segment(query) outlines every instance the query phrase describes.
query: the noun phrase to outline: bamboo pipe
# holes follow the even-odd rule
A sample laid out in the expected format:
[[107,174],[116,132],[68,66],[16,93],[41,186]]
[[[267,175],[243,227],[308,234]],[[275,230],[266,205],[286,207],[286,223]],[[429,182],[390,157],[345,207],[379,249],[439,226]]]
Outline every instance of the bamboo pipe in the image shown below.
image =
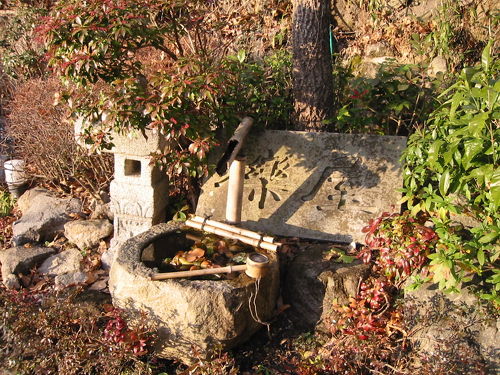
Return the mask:
[[186,239],[187,239],[197,242],[202,240],[202,237],[198,236],[195,235],[190,233],[186,233]]
[[189,219],[193,220],[192,221],[200,223],[204,223],[212,226],[218,228],[234,233],[242,235],[246,237],[253,238],[258,240],[262,240],[264,242],[274,243],[275,239],[270,236],[264,236],[256,232],[236,227],[235,226],[223,223],[213,220],[205,219],[199,216],[195,216]]
[[244,271],[247,269],[247,265],[237,265],[235,266],[228,266],[216,268],[212,268],[196,270],[188,271],[182,271],[162,273],[157,273],[151,276],[151,280],[155,281],[167,279],[180,278],[187,277],[200,276],[214,274],[226,273],[230,273],[238,271]]
[[227,171],[228,167],[230,167],[233,161],[237,156],[244,143],[245,140],[248,135],[249,131],[253,124],[253,119],[250,117],[244,117],[238,127],[235,131],[233,135],[227,143],[226,150],[217,164],[215,169],[218,175],[220,176],[224,175]]
[[229,238],[240,240],[241,242],[257,247],[272,251],[276,251],[279,245],[270,243],[256,239],[247,237],[243,235],[235,233],[219,228],[209,225],[193,221],[189,219],[184,223],[188,226],[197,229]]
[[229,175],[226,205],[226,219],[229,223],[238,224],[241,222],[241,218],[243,194],[243,190],[245,171],[245,157],[238,157],[232,161],[229,171]]

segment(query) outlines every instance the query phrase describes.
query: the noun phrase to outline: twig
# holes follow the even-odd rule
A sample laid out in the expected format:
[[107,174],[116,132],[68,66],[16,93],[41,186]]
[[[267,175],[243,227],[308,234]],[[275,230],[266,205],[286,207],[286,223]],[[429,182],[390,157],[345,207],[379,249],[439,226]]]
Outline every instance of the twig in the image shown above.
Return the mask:
[[398,373],[402,374],[406,374],[408,373],[401,370],[397,369],[390,365],[386,363],[385,362],[384,366],[389,368]]

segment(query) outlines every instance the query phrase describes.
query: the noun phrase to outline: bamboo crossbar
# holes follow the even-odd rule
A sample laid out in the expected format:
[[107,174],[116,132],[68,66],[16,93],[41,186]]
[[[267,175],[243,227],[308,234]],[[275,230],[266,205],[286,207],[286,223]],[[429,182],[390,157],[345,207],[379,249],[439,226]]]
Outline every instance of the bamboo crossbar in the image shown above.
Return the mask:
[[253,238],[258,240],[262,240],[264,242],[274,243],[275,239],[270,236],[264,236],[256,232],[234,226],[229,224],[223,223],[213,220],[203,218],[199,216],[194,216],[190,220],[200,223],[205,223],[214,227],[226,230],[230,232],[240,234],[246,237]]
[[248,237],[241,234],[236,233],[210,225],[206,223],[202,223],[191,220],[193,219],[189,219],[184,223],[188,226],[197,229],[225,237],[235,239],[255,247],[259,247],[266,250],[275,251],[278,249],[279,244],[270,243],[262,240]]

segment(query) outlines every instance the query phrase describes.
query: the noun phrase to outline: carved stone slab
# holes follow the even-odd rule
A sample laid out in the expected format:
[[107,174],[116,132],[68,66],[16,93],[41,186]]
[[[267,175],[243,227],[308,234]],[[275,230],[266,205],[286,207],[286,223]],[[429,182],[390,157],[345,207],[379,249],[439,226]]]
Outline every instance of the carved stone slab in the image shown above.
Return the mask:
[[[406,144],[406,137],[281,131],[267,131],[249,139],[243,151],[247,157],[241,226],[253,230],[279,235],[350,242],[364,242],[364,234],[360,231],[368,222],[370,218],[374,218],[384,211],[393,210],[401,196],[402,179],[399,159]],[[228,177],[214,174],[203,186],[196,213],[201,216],[211,216],[216,220],[224,221]]]

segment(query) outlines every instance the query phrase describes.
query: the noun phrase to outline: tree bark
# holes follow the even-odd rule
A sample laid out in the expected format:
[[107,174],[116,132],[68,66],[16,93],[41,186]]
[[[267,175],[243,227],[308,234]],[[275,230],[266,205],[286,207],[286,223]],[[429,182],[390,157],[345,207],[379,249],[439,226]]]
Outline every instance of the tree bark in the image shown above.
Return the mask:
[[293,82],[294,110],[293,121],[295,130],[320,131],[325,131],[327,127],[325,120],[333,117],[333,83],[331,54],[329,45],[331,12],[330,7],[330,0],[293,0],[292,36],[293,54]]

